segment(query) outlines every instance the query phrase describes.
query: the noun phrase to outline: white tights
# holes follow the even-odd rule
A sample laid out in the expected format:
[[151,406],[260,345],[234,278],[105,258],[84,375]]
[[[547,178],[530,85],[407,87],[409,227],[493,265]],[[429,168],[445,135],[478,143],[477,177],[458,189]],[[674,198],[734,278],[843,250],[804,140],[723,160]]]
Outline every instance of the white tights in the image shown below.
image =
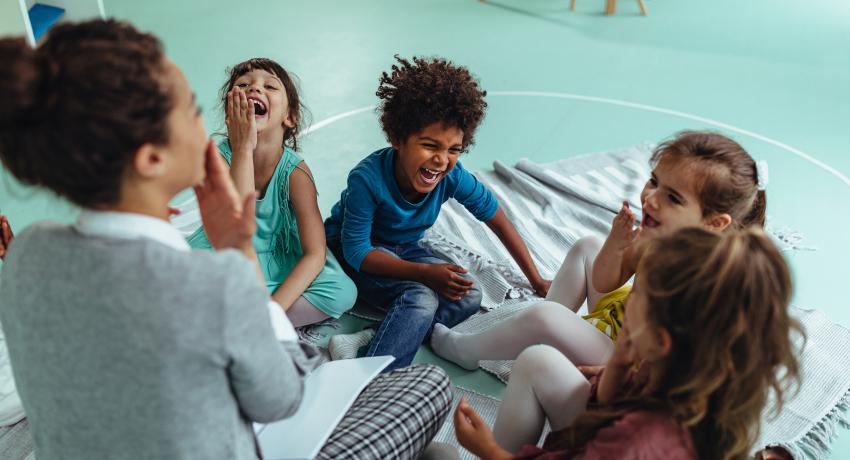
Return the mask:
[[520,354],[513,366],[510,379],[501,404],[494,427],[494,436],[500,446],[515,454],[522,446],[527,444],[536,445],[541,436],[545,420],[548,419],[552,430],[559,430],[569,427],[577,416],[585,411],[590,394],[590,385],[578,368],[556,349],[542,344],[528,348]]
[[320,322],[329,318],[329,316],[320,310],[302,296],[299,296],[286,312],[288,318],[292,324],[296,328]]
[[476,369],[480,360],[513,360],[528,347],[539,344],[550,345],[562,353],[569,361],[578,365],[603,365],[613,349],[613,342],[604,334],[575,313],[586,300],[592,308],[603,295],[594,290],[590,281],[593,262],[603,242],[594,237],[586,237],[579,240],[569,251],[551,286],[547,300],[534,305],[483,332],[475,334],[465,334],[454,332],[440,324],[436,324],[432,335],[431,346],[438,355],[468,369]]
[[479,360],[516,359],[494,428],[494,435],[500,445],[511,452],[517,452],[524,444],[537,444],[547,418],[553,430],[565,429],[585,410],[591,386],[578,369],[578,365],[604,365],[613,349],[613,343],[607,336],[576,314],[584,302],[592,309],[603,295],[593,288],[591,281],[593,263],[602,245],[602,241],[594,237],[586,237],[579,240],[569,251],[552,284],[546,300],[533,306],[481,333],[475,334],[456,333],[439,324],[435,325],[431,341],[432,348],[439,355],[469,369],[477,368]]

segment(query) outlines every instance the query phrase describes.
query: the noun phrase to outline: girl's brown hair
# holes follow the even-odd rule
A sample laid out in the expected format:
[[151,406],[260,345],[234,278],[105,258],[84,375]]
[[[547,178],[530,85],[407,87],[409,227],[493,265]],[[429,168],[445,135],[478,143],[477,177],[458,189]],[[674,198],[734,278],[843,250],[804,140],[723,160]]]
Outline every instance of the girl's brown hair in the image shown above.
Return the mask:
[[575,448],[584,445],[602,428],[631,411],[646,410],[666,412],[689,429],[701,458],[722,459],[746,459],[758,435],[761,415],[770,391],[774,392],[779,410],[787,392],[799,383],[798,366],[791,338],[792,333],[803,335],[801,327],[789,314],[791,280],[788,268],[780,253],[760,228],[751,228],[719,234],[698,228],[688,228],[654,241],[640,262],[638,283],[648,298],[647,320],[651,326],[668,330],[672,340],[671,352],[664,360],[660,387],[653,389],[648,395],[623,399],[608,406],[593,408],[581,416],[556,442],[556,448]]
[[127,23],[111,20],[96,20],[75,24],[60,24],[52,28],[46,41],[36,49],[31,49],[22,38],[0,39],[0,79],[4,82],[0,89],[0,159],[12,174],[26,184],[46,187],[84,208],[117,203],[124,174],[138,148],[147,143],[161,145],[168,141],[167,118],[173,104],[170,87],[165,78],[165,58],[161,44],[153,35],[140,32]]
[[237,79],[243,75],[254,70],[263,70],[277,77],[283,84],[288,103],[289,117],[293,122],[294,128],[284,127],[284,144],[294,150],[298,150],[297,138],[303,128],[305,116],[307,111],[300,98],[297,86],[288,72],[279,63],[267,58],[253,58],[235,65],[227,71],[228,79],[221,87],[219,93],[222,108],[226,108],[227,94],[233,87]]
[[740,144],[719,133],[699,131],[685,131],[680,133],[672,140],[658,145],[650,161],[654,165],[666,159],[689,161],[689,166],[697,175],[697,187],[704,217],[718,213],[728,213],[732,219],[731,228],[741,228],[752,225],[764,226],[766,207],[766,193],[758,187],[759,181],[756,163]]

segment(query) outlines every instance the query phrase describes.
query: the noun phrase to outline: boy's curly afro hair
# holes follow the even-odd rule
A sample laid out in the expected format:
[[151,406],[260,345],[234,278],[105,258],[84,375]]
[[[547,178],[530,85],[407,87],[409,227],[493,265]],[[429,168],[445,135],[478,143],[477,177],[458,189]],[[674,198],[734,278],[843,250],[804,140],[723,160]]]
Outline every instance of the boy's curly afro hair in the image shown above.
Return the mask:
[[484,115],[487,105],[484,99],[486,93],[466,68],[457,66],[442,58],[413,57],[413,62],[395,55],[398,65],[393,65],[391,74],[384,72],[381,76],[376,94],[382,101],[379,107],[382,127],[390,143],[403,142],[410,136],[420,131],[432,123],[441,122],[448,127],[456,127],[463,132],[463,149],[465,150],[474,143],[474,134]]

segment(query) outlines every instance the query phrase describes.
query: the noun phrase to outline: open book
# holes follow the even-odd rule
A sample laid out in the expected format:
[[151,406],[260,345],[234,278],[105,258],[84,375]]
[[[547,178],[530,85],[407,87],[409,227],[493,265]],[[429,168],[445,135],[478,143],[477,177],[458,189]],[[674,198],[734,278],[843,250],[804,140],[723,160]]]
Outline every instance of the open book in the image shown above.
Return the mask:
[[327,362],[316,369],[306,378],[303,399],[296,413],[290,417],[280,421],[265,425],[254,424],[261,451],[267,460],[311,459],[315,457],[362,390],[387,366],[395,359],[390,356],[380,356]]

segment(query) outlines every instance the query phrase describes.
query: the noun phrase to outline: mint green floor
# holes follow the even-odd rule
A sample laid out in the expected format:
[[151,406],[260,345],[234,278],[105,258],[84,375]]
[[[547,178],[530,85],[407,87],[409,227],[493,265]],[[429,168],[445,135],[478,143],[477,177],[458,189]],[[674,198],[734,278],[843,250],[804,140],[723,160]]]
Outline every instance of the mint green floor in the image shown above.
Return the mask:
[[[201,100],[210,131],[221,129],[215,94],[224,77],[224,67],[252,56],[276,58],[300,77],[304,98],[317,124],[334,116],[375,104],[375,89],[379,73],[391,66],[393,54],[443,55],[469,67],[490,92],[488,115],[477,136],[478,143],[463,161],[471,169],[488,168],[494,159],[512,163],[522,157],[545,161],[647,141],[657,141],[681,129],[715,127],[703,119],[718,121],[756,157],[770,162],[769,213],[773,224],[801,231],[816,250],[790,254],[796,285],[795,304],[825,310],[835,321],[850,327],[850,306],[840,290],[850,279],[847,260],[850,255],[850,138],[850,3],[831,0],[780,3],[773,0],[648,0],[649,17],[639,17],[636,1],[620,0],[616,17],[604,17],[602,0],[578,0],[577,12],[567,11],[568,0],[504,0],[482,3],[474,0],[294,1],[268,0],[236,3],[219,0],[173,1],[104,0],[107,14],[127,19],[163,38],[169,55],[183,68]],[[339,195],[348,170],[362,157],[384,143],[374,112],[366,111],[322,125],[303,140],[303,154],[318,178],[321,211],[326,214]],[[0,208],[18,228],[47,218],[69,221],[75,210],[48,196],[22,189],[4,174],[0,179]],[[465,372],[422,349],[416,359],[444,365],[457,384],[499,397],[504,386],[483,372]],[[850,456],[850,434],[842,431],[833,458]],[[813,158],[809,161],[775,144],[782,143]],[[346,320],[344,330],[357,330],[360,320]],[[538,92],[535,96],[503,94],[512,91]],[[605,100],[578,100],[569,95],[589,96]],[[700,118],[686,118],[671,112],[683,112]]]

